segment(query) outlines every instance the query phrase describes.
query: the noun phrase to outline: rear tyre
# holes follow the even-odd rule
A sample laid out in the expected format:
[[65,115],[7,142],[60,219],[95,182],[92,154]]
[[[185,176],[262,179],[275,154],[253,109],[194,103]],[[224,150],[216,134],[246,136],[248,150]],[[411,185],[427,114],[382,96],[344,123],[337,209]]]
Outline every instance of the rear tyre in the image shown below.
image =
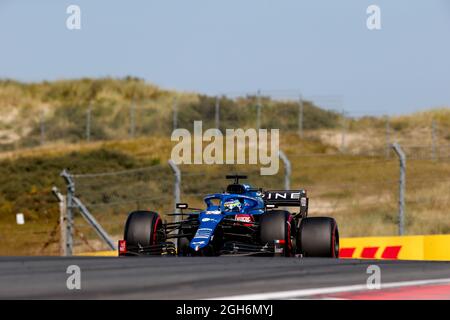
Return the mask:
[[135,211],[129,214],[125,227],[124,236],[127,245],[136,246],[141,246],[145,247],[157,244],[164,240],[164,236],[162,224],[162,220],[156,212],[148,211]]
[[295,227],[294,223],[292,219],[292,215],[287,211],[279,210],[274,210],[261,215],[260,221],[260,239],[262,244],[267,244],[265,243],[273,244],[275,240],[284,240],[284,256],[291,256],[295,254],[294,244],[292,240],[292,236],[295,232]]
[[339,254],[339,234],[337,224],[333,218],[325,217],[313,217],[302,219],[299,227],[297,243],[301,254],[306,257],[325,257],[338,258]]

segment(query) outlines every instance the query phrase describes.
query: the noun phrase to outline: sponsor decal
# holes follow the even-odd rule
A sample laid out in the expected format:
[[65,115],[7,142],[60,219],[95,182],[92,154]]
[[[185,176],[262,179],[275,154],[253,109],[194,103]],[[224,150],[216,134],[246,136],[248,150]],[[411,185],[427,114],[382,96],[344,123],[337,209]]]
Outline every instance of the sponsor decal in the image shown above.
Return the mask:
[[222,213],[220,210],[209,210],[205,212],[207,213],[205,214],[218,215]]
[[118,244],[119,249],[119,253],[122,254],[123,254],[127,253],[126,242],[125,240],[119,240],[119,246]]
[[197,231],[196,236],[195,234],[194,238],[201,238],[208,239],[210,237],[213,230],[210,228],[199,228]]
[[[269,200],[299,200],[301,195],[301,192],[267,192],[263,197],[264,199]],[[304,199],[305,199],[306,202],[306,198],[301,198]]]
[[236,215],[236,219],[237,221],[248,222],[252,222],[252,217],[249,215]]

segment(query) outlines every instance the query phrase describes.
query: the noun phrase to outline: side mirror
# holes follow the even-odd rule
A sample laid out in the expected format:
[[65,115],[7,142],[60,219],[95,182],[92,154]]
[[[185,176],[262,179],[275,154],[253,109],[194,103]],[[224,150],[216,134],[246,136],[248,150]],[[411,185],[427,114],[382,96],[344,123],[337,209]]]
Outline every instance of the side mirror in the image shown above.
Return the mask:
[[188,204],[186,203],[176,203],[176,208],[179,209],[186,209],[188,208]]

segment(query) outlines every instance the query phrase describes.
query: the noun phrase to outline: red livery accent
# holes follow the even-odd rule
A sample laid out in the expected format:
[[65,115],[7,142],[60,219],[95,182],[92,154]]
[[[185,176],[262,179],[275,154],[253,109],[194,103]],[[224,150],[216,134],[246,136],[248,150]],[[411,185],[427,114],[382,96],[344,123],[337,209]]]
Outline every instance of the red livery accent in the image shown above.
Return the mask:
[[125,240],[119,240],[118,245],[119,251],[119,255],[125,254],[127,253],[126,242]]
[[339,257],[342,258],[352,258],[354,253],[356,249],[357,248],[341,248],[339,252]]
[[292,220],[292,215],[289,215],[288,226],[287,224],[288,230],[288,235],[287,240],[288,238],[288,244],[287,248],[288,252],[286,252],[290,255],[294,255],[295,254],[293,250],[293,246],[291,236],[291,228],[293,223]]
[[362,258],[371,259],[375,258],[375,256],[379,248],[380,247],[366,247],[364,248],[363,249],[361,255]]
[[248,222],[248,224],[244,224],[244,226],[252,226],[252,222],[254,222],[253,216],[248,214],[237,214],[235,217],[236,220],[239,221],[244,222]]
[[381,258],[384,259],[398,259],[398,255],[402,247],[403,246],[389,246],[387,247],[386,247],[382,254]]
[[154,225],[153,238],[152,245],[157,244],[157,232],[158,224],[162,223],[162,221],[159,216],[158,216]]

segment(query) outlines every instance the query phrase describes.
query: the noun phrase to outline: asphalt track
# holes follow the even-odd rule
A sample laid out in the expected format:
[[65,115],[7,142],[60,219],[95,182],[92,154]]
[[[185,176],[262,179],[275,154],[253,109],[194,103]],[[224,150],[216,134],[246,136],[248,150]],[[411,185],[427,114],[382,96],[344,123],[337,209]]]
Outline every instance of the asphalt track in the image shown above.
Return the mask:
[[[248,257],[224,256],[222,257],[125,257],[121,258],[105,257],[0,257],[0,299],[207,299],[249,294],[341,286],[364,285],[369,275],[366,272],[369,265],[379,265],[382,283],[391,282],[450,278],[450,262],[342,260],[330,259],[267,257]],[[69,265],[78,265],[81,270],[81,290],[68,290],[65,284],[69,275],[66,271]]]

